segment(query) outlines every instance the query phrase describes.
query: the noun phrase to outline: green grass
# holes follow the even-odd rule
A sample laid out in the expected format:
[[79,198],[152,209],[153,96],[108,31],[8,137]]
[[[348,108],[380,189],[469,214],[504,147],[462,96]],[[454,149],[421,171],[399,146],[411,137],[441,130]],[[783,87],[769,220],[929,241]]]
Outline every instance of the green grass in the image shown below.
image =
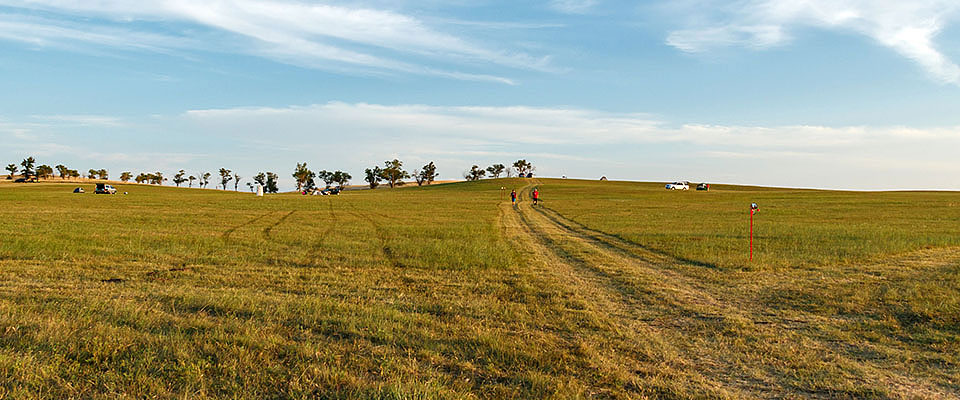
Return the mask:
[[[917,398],[956,397],[960,391],[960,249],[960,195],[953,193],[854,193],[717,187],[709,193],[669,193],[654,184],[539,180],[546,208],[501,204],[499,187],[529,189],[531,181],[516,179],[346,193],[333,198],[283,194],[258,198],[246,193],[123,185],[116,196],[71,193],[72,184],[0,184],[0,369],[0,398],[640,398],[837,397]],[[745,262],[747,204],[759,202],[757,261]]]
[[[852,264],[931,247],[960,246],[960,194],[953,192],[854,192],[774,189],[713,185],[710,192],[677,192],[664,190],[663,184],[545,180],[541,187],[549,207],[577,222],[672,256],[715,267],[740,269],[788,267],[792,268],[816,264]],[[754,262],[749,262],[749,206],[754,202],[761,206],[754,222],[755,247]]]

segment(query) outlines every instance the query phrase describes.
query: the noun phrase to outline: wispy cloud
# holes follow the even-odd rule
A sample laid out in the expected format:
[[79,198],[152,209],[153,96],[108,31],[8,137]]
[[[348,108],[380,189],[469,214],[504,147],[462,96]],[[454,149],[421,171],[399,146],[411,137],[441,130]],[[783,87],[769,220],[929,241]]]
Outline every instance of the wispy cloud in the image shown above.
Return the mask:
[[[471,166],[526,158],[534,162],[543,175],[622,178],[652,180],[685,179],[790,186],[846,188],[960,188],[960,165],[955,164],[955,149],[960,148],[960,126],[947,126],[938,128],[849,126],[749,126],[672,123],[643,113],[618,113],[578,108],[393,105],[334,102],[307,106],[234,108],[195,110],[178,115],[145,118],[140,122],[117,118],[124,126],[110,126],[113,118],[101,116],[47,116],[20,121],[0,120],[0,159],[19,159],[35,152],[47,159],[120,170],[209,170],[225,166],[246,175],[263,170],[284,172],[303,160],[318,168],[335,168],[355,172],[397,156],[411,168],[436,160],[445,177],[457,177]],[[166,132],[153,139],[148,152],[109,138],[152,131]],[[89,143],[76,140],[77,130],[101,132],[102,139]],[[77,122],[102,120],[103,126],[74,127]]]
[[587,12],[591,10],[599,4],[599,0],[551,0],[550,5],[554,10],[564,13],[571,14],[579,14]]
[[[353,6],[276,1],[230,0],[215,2],[160,0],[134,2],[111,0],[91,2],[42,0],[30,1],[2,0],[0,4],[22,13],[0,16],[0,38],[51,46],[80,41],[91,44],[141,50],[196,49],[216,36],[215,32],[228,33],[249,42],[215,50],[244,52],[304,67],[345,71],[348,66],[363,70],[433,75],[457,79],[512,83],[512,79],[468,69],[496,67],[542,71],[553,70],[548,56],[533,56],[524,52],[490,46],[440,31],[418,18],[397,12]],[[205,29],[176,29],[174,24],[191,24]],[[25,15],[30,11],[42,11],[46,18]]]
[[960,67],[937,48],[934,40],[947,24],[959,16],[960,3],[949,0],[878,1],[874,0],[752,0],[732,3],[720,1],[697,2],[681,11],[689,18],[688,27],[670,32],[666,43],[687,52],[703,52],[721,46],[744,46],[761,49],[782,45],[792,40],[791,32],[802,26],[853,32],[864,35],[914,61],[927,71],[930,76],[941,82],[960,85]]

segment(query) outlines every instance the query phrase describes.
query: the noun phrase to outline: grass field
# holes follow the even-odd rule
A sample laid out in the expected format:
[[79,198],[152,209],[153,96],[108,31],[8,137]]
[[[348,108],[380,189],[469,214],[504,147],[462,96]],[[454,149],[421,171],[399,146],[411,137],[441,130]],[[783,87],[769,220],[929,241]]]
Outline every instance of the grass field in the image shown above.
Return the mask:
[[[257,198],[247,193],[128,185],[119,187],[130,195],[70,194],[71,184],[0,184],[0,373],[0,398],[743,398],[748,397],[955,398],[960,392],[960,193],[849,193],[716,186],[712,192],[670,193],[655,184],[516,179],[449,184],[423,188],[348,192],[336,197],[285,194]],[[501,201],[500,186],[527,192],[538,185],[547,201],[539,208]],[[756,262],[746,262],[747,205],[758,202]]]

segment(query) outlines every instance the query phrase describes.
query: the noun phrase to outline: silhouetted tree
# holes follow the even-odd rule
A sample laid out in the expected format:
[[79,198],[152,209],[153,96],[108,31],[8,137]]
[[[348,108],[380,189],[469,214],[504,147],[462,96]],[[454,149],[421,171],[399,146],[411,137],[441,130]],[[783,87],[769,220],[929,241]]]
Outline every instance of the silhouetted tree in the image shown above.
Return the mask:
[[295,179],[297,184],[297,192],[301,191],[305,189],[310,189],[311,184],[316,174],[308,169],[306,162],[302,163],[297,163],[296,169],[292,175]]
[[266,172],[266,184],[264,189],[266,193],[279,193],[278,182],[278,175],[271,172]]
[[234,177],[233,175],[235,187],[235,191],[238,191],[238,186],[240,182],[241,177],[238,173],[234,173]]
[[402,162],[397,159],[390,161],[385,161],[385,166],[381,171],[381,175],[384,180],[387,181],[391,188],[397,186],[401,186],[404,184],[403,179],[409,179],[411,175],[402,168]]
[[333,173],[325,170],[320,171],[316,172],[316,178],[323,181],[325,185],[325,189],[330,188],[333,182],[334,182],[333,177]]
[[98,170],[97,171],[97,175],[99,179],[103,180],[107,180],[109,176],[108,171],[105,169],[100,169]]
[[20,165],[22,166],[21,172],[24,178],[28,179],[33,176],[35,176],[34,166],[35,164],[35,160],[33,157],[29,157],[23,160]]
[[128,182],[132,177],[132,173],[127,171],[121,173],[120,180],[123,182]]
[[505,172],[506,168],[506,166],[502,164],[494,164],[486,169],[486,173],[487,171],[491,177],[495,179]]
[[429,164],[425,165],[419,170],[414,170],[414,178],[416,179],[418,186],[422,186],[424,184],[430,184],[434,181],[437,176],[436,167],[432,161]]
[[43,164],[36,168],[36,173],[37,177],[41,179],[45,179],[53,175],[54,171],[53,168],[48,165]]
[[253,177],[254,182],[258,183],[262,186],[266,187],[266,176],[263,172],[259,172],[258,174]]
[[370,168],[365,169],[365,180],[369,185],[371,189],[376,189],[379,185],[383,178],[382,171],[380,167],[373,167],[372,169]]
[[464,173],[465,179],[469,181],[475,181],[481,179],[485,175],[485,171],[478,166],[474,164],[469,172]]
[[179,170],[177,174],[175,174],[172,181],[174,182],[177,187],[179,187],[182,183],[187,181],[187,178],[185,178],[186,172],[185,174],[185,170],[181,169],[182,170]]
[[187,178],[188,180],[188,187],[192,188],[192,183],[197,179],[195,176],[191,175]]
[[339,170],[332,172],[332,182],[337,184],[339,189],[343,189],[352,178],[350,174]]
[[89,169],[88,172],[87,178],[90,179],[96,179],[96,178],[98,171],[98,170],[93,169]]
[[62,164],[59,164],[54,167],[59,175],[60,175],[61,179],[65,179],[69,175],[69,171],[70,171],[67,167]]
[[13,179],[14,176],[18,170],[18,166],[15,164],[8,164],[8,165],[5,169],[9,172],[9,176],[8,179]]
[[212,174],[208,172],[204,172],[201,176],[201,182],[203,187],[205,188],[207,187],[209,183],[209,179],[212,175]]
[[516,161],[512,166],[517,170],[521,177],[525,177],[529,173],[535,170],[535,167],[524,159]]
[[227,184],[232,178],[231,174],[231,170],[223,168],[220,168],[219,173],[221,177],[221,187],[223,190],[227,190]]

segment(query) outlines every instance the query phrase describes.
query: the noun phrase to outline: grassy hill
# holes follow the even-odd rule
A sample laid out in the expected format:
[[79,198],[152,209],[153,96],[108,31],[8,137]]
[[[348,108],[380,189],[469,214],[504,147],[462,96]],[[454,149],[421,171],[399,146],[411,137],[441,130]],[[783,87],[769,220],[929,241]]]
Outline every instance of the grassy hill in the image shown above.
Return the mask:
[[[660,184],[506,179],[400,190],[356,191],[337,196],[272,195],[259,199],[247,193],[120,184],[121,195],[70,194],[75,184],[0,184],[0,379],[0,398],[318,398],[469,398],[804,397],[948,398],[960,395],[960,193],[875,193],[716,187],[710,192],[665,192]],[[536,185],[543,191],[544,208],[501,201],[500,186],[526,193]],[[758,202],[756,261],[746,262],[748,204]]]

